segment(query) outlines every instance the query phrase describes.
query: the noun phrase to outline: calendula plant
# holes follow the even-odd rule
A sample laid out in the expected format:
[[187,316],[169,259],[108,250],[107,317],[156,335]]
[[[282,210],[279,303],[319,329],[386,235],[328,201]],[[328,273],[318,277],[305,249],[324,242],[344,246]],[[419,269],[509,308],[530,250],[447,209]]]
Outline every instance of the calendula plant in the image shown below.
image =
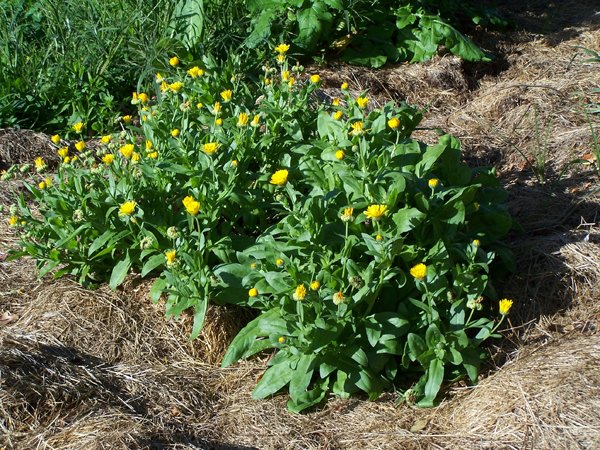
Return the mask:
[[158,276],[150,292],[154,301],[165,297],[167,315],[176,316],[191,308],[194,312],[193,338],[201,331],[208,302],[237,304],[258,309],[258,316],[236,336],[223,360],[224,367],[271,348],[275,353],[253,394],[261,399],[288,387],[290,411],[300,411],[318,403],[330,392],[343,398],[363,390],[372,400],[395,383],[414,384],[406,396],[423,406],[432,405],[444,381],[466,377],[474,383],[485,351],[480,345],[496,331],[512,303],[506,299],[499,303],[499,321],[491,301],[497,299],[491,280],[492,268],[510,265],[510,255],[500,241],[512,224],[503,204],[505,197],[492,169],[471,169],[461,162],[459,141],[447,135],[431,146],[410,137],[422,118],[418,109],[392,103],[373,109],[366,93],[355,97],[342,85],[343,96],[323,103],[315,93],[321,85],[319,74],[306,74],[287,59],[288,45],[281,44],[257,86],[246,81],[234,62],[223,68],[208,58],[185,67],[175,56],[168,61],[174,70],[156,76],[157,100],[144,93],[135,93],[132,100],[140,112],[118,135],[104,136],[98,152],[57,150],[63,159],[57,174],[45,180],[43,161],[39,162],[40,186],[28,186],[36,208],[31,208],[22,196],[10,222],[22,233],[22,253],[36,257],[43,273],[56,268],[55,276],[71,273],[83,282],[108,278],[115,289],[130,270]]

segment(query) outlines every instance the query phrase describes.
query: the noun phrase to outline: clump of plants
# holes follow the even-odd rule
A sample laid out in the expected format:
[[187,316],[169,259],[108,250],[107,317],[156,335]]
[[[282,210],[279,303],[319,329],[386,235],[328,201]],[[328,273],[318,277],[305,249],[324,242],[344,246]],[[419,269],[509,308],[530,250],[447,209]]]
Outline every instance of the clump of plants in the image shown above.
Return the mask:
[[390,103],[373,109],[367,94],[352,96],[345,82],[341,87],[342,97],[324,102],[314,95],[322,83],[318,74],[306,74],[288,59],[289,45],[280,44],[273,65],[267,65],[258,86],[247,82],[234,63],[222,67],[210,60],[184,67],[176,56],[169,60],[174,70],[156,75],[156,97],[136,91],[132,98],[139,112],[122,133],[104,136],[99,151],[88,151],[83,140],[76,149],[57,146],[62,162],[56,174],[48,174],[43,159],[35,160],[40,184],[27,186],[32,202],[21,196],[8,221],[20,233],[22,250],[12,257],[29,255],[37,259],[41,274],[72,275],[88,286],[106,279],[116,289],[131,271],[156,278],[150,293],[154,301],[164,298],[167,316],[178,316],[190,309],[194,315],[193,338],[201,332],[208,303],[240,305],[256,309],[259,315],[236,336],[223,360],[224,367],[263,351],[274,352],[268,367],[253,393],[257,399],[288,389],[290,411],[300,411],[322,401],[329,392],[344,398],[363,391],[371,400],[395,384],[407,389],[406,398],[423,406],[433,405],[444,381],[465,378],[474,383],[486,353],[481,343],[495,334],[513,301],[498,299],[492,283],[493,270],[508,266],[511,260],[501,240],[512,225],[503,203],[506,197],[491,168],[471,169],[461,161],[459,141],[444,135],[432,146],[410,137],[422,118],[419,111],[407,105]]

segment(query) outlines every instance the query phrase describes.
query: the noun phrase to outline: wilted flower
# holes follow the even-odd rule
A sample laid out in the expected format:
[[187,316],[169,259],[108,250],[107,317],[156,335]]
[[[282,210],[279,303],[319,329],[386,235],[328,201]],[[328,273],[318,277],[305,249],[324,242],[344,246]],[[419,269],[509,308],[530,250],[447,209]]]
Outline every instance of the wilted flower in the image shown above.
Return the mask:
[[427,267],[424,263],[420,263],[413,266],[410,270],[410,275],[414,277],[416,279],[420,281],[421,281],[426,278],[427,271]]
[[137,205],[138,204],[134,201],[128,201],[120,205],[119,211],[119,215],[125,216],[129,216],[133,214]]
[[140,240],[140,248],[141,250],[145,250],[152,247],[154,241],[153,241],[152,237],[148,236],[146,236]]
[[392,117],[394,118],[389,119],[387,123],[388,125],[391,129],[395,129],[399,127],[400,125],[400,120],[396,117]]
[[334,294],[333,295],[333,303],[336,305],[338,305],[344,302],[345,298],[342,291],[340,290]]
[[186,210],[190,215],[194,216],[198,214],[200,210],[200,203],[197,201],[191,196],[186,196],[182,202]]
[[177,228],[178,227],[172,226],[168,228],[166,233],[169,238],[174,240],[180,236],[180,234]]
[[213,114],[217,115],[219,114],[221,110],[221,106],[220,102],[215,102],[213,106]]
[[307,291],[304,285],[302,284],[301,284],[297,286],[293,295],[294,300],[300,301],[304,299],[307,295]]
[[513,304],[513,300],[507,299],[505,298],[499,301],[499,310],[500,314],[504,316],[508,313],[511,308]]
[[384,215],[385,215],[388,209],[386,205],[378,204],[374,204],[369,206],[365,212],[365,216],[370,219],[374,220],[378,220]]
[[73,213],[72,218],[75,223],[79,223],[83,221],[84,219],[84,214],[82,210],[80,209],[76,209]]
[[276,171],[272,176],[270,182],[271,184],[279,186],[283,186],[287,183],[288,179],[288,170],[284,169],[283,169]]

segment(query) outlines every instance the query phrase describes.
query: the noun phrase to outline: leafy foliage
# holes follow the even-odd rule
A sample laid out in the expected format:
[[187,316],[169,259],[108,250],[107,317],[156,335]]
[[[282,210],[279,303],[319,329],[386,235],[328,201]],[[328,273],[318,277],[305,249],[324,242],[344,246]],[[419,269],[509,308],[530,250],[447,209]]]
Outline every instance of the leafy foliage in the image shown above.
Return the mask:
[[[445,379],[466,378],[475,383],[484,352],[479,345],[494,334],[500,322],[493,319],[489,302],[496,298],[490,275],[497,255],[506,267],[511,257],[500,241],[512,225],[503,205],[505,195],[491,169],[471,169],[461,162],[459,141],[445,134],[436,145],[428,145],[410,137],[422,118],[419,111],[406,105],[386,104],[383,108],[370,110],[366,94],[354,99],[345,89],[343,98],[329,103],[318,102],[319,75],[306,76],[298,66],[291,67],[286,57],[287,47],[280,45],[277,66],[267,68],[258,87],[246,82],[239,71],[239,62],[223,66],[206,57],[199,66],[178,67],[171,76],[157,75],[157,102],[140,93],[133,97],[139,108],[139,127],[134,120],[122,133],[105,137],[98,152],[65,153],[57,175],[27,188],[34,200],[34,209],[21,197],[10,221],[22,234],[22,251],[12,256],[31,255],[37,260],[41,273],[72,274],[86,284],[108,279],[113,289],[121,284],[130,270],[157,277],[150,293],[155,302],[164,297],[167,316],[177,316],[191,309],[194,315],[193,338],[201,331],[208,302],[237,304],[257,309],[260,314],[237,335],[224,359],[224,366],[271,348],[276,352],[253,395],[262,399],[286,388],[290,394],[289,410],[300,411],[320,402],[329,391],[344,398],[362,391],[372,399],[396,383],[417,380],[407,396],[425,406],[433,404]],[[44,172],[44,161],[36,160],[37,170]]]

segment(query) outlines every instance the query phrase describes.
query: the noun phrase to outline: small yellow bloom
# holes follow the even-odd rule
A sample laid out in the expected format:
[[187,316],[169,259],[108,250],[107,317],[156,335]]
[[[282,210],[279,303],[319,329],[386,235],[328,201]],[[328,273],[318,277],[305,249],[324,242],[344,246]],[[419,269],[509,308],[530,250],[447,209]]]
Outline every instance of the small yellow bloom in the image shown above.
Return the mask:
[[392,117],[394,118],[389,119],[387,123],[388,125],[391,129],[395,129],[399,127],[400,125],[400,120],[396,117]]
[[340,98],[337,98],[337,97],[332,100],[332,105],[337,107],[338,106],[340,105],[340,100],[341,102]]
[[290,77],[290,72],[287,70],[282,72],[281,77],[283,81],[288,81]]
[[215,153],[219,147],[219,144],[215,142],[210,142],[203,145],[203,150],[205,154],[211,155]]
[[200,210],[200,203],[197,201],[191,196],[186,196],[182,202],[186,210],[190,215],[194,216],[198,214]]
[[213,114],[217,115],[219,114],[221,110],[221,106],[220,102],[215,102],[213,106]]
[[370,219],[374,220],[378,220],[383,216],[386,214],[388,209],[386,205],[378,204],[374,204],[369,206],[365,212],[365,216]]
[[38,184],[39,189],[42,190],[46,189],[47,186],[45,182],[43,181]]
[[204,105],[202,104],[204,103],[198,102],[196,106],[198,110],[199,109],[203,108]]
[[340,290],[334,294],[333,297],[333,303],[336,305],[338,305],[344,302],[345,298],[342,291]]
[[138,204],[134,201],[128,201],[120,205],[119,211],[119,215],[124,216],[129,216],[133,214],[137,205]]
[[282,43],[277,46],[276,46],[274,50],[281,55],[282,55],[286,54],[290,47],[290,45]]
[[156,73],[156,83],[162,83],[164,80],[163,76],[159,73]]
[[340,120],[343,116],[343,112],[339,110],[333,114],[334,121],[335,120]]
[[431,189],[435,189],[438,185],[439,183],[439,179],[435,178],[433,178],[428,180],[428,185]]
[[427,271],[427,267],[424,263],[420,263],[413,266],[410,270],[410,275],[416,279],[417,280],[421,281],[426,278]]
[[232,91],[230,90],[225,90],[220,93],[220,95],[225,103],[231,101],[232,97]]
[[256,114],[253,118],[251,122],[251,126],[254,127],[258,127],[260,124],[260,115]]
[[175,82],[168,85],[168,87],[172,92],[177,93],[182,89],[183,85],[183,83],[178,81],[179,82]]
[[257,268],[257,264],[256,262],[252,262],[250,265],[250,268],[253,269],[253,270]]
[[310,288],[312,291],[316,291],[320,288],[321,284],[318,280],[315,280],[310,283]]
[[165,257],[167,265],[167,267],[171,267],[175,264],[176,258],[176,250],[173,249],[166,252],[165,253]]
[[283,64],[284,63],[286,58],[285,55],[278,55],[277,54],[276,59],[279,64]]
[[84,125],[83,122],[78,122],[74,124],[73,123],[72,130],[79,133],[82,131]]
[[82,150],[86,148],[86,145],[84,141],[79,141],[75,144],[75,148],[79,151],[81,152]]
[[336,159],[340,160],[344,159],[345,155],[345,152],[342,150],[337,150],[335,154]]
[[272,82],[273,81],[269,78],[264,78],[263,82],[264,82],[265,85],[270,85]]
[[513,300],[507,299],[506,298],[499,301],[499,310],[500,314],[504,316],[507,315],[513,304]]
[[284,336],[280,336],[278,339],[278,343],[281,344],[285,343],[286,339]]
[[362,121],[358,121],[351,124],[351,126],[352,130],[348,133],[354,136],[358,136],[363,134],[364,132],[364,125]]
[[103,144],[107,144],[111,142],[112,138],[112,136],[110,135],[103,135],[101,138],[101,143]]
[[137,95],[139,96],[138,97],[139,101],[143,104],[147,103],[149,100],[149,98],[147,94],[145,93],[141,93]]
[[55,144],[59,144],[59,143],[61,139],[59,135],[57,134],[51,136],[51,141]]
[[102,162],[106,165],[110,165],[114,160],[114,154],[110,153],[106,154],[102,157]]
[[367,97],[358,97],[356,100],[356,102],[359,107],[360,108],[364,108],[366,107],[369,100]]
[[71,158],[71,162],[73,163],[78,160],[78,156],[76,155]]
[[279,267],[283,266],[284,264],[284,260],[281,258],[277,258],[275,262],[275,264]]
[[346,207],[340,217],[343,222],[348,222],[352,221],[354,217],[353,216],[354,208],[352,207]]
[[295,82],[295,78],[294,77],[290,77],[288,81],[288,86],[290,87],[294,86]]
[[293,295],[294,300],[301,301],[305,298],[307,294],[307,290],[305,286],[301,284],[297,286]]
[[312,74],[310,78],[310,82],[314,84],[318,84],[321,80],[320,75],[316,74]]
[[121,146],[119,150],[122,155],[127,159],[131,158],[132,155],[134,151],[134,145],[132,144],[126,144],[122,146]]
[[175,67],[179,65],[179,61],[178,57],[175,56],[169,59],[169,64],[173,67]]
[[122,121],[126,124],[130,124],[132,121],[132,116],[130,115],[124,115],[126,116],[122,116]]
[[248,114],[243,112],[239,114],[237,125],[239,127],[243,127],[247,126],[249,118]]
[[162,81],[160,85],[160,88],[161,92],[164,92],[168,90],[169,88],[169,86],[167,82],[166,81]]
[[132,163],[135,164],[139,163],[140,159],[140,153],[136,152],[133,152],[131,159]]
[[377,242],[378,241],[379,242],[383,240],[383,236],[381,234],[377,234],[375,238]]
[[282,169],[277,171],[273,174],[271,178],[270,183],[278,186],[283,186],[287,183],[288,179],[288,170],[284,169]]
[[148,140],[146,140],[145,143],[145,147],[146,151],[150,151],[153,147],[153,145],[152,141]]
[[249,288],[248,295],[250,297],[257,297],[258,295],[259,294],[257,289],[255,288],[251,288],[250,290]]
[[215,121],[215,125],[218,126],[222,126],[223,120],[220,118],[216,118]]
[[148,158],[152,159],[156,159],[158,156],[158,152],[156,151],[152,152],[151,152],[147,154]]
[[233,159],[231,162],[231,164],[233,167],[237,167],[238,165],[238,161],[237,159]]
[[177,138],[180,134],[180,130],[176,128],[176,129],[171,130],[171,133],[170,133],[172,137]]
[[60,157],[63,158],[67,156],[69,152],[68,147],[63,147],[59,149],[58,150],[57,152]]
[[349,87],[348,83],[347,82],[343,82],[341,85],[341,89],[343,90],[347,90]]
[[63,163],[68,164],[70,163],[71,159],[68,155],[67,158],[66,156],[63,160]]
[[38,157],[34,160],[34,164],[37,171],[40,171],[46,168],[46,164],[42,157]]
[[11,215],[8,220],[8,222],[9,226],[14,227],[17,225],[19,220],[17,216],[15,215]]
[[472,241],[472,245],[476,247],[479,247],[480,245],[480,241],[479,239],[475,239]]
[[186,72],[193,78],[196,78],[202,76],[204,73],[204,71],[197,66],[195,66],[191,68]]

